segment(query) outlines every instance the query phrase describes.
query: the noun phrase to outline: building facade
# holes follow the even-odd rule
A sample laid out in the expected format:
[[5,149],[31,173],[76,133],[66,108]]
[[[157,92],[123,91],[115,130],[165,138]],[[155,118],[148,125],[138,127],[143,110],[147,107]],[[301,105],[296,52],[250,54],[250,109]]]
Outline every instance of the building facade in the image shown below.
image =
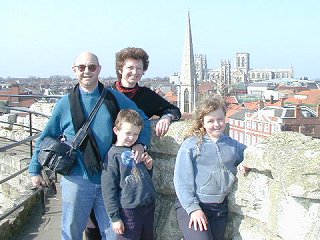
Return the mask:
[[[292,67],[285,69],[271,69],[267,68],[263,69],[252,69],[250,66],[250,54],[245,52],[241,52],[235,54],[235,67],[231,67],[230,60],[221,61],[220,68],[217,69],[199,68],[204,65],[200,63],[207,62],[206,55],[196,55],[199,56],[195,58],[195,63],[197,67],[196,72],[199,81],[208,81],[219,84],[219,81],[225,84],[235,84],[241,82],[247,83],[275,79],[290,78],[294,78],[294,71]],[[226,65],[230,65],[230,74],[228,75],[225,74]],[[201,77],[203,76],[207,76],[207,78]]]
[[229,136],[242,143],[248,145],[253,145],[257,143],[261,140],[277,132],[284,131],[292,131],[301,133],[307,136],[311,136],[316,138],[320,138],[320,109],[319,104],[317,111],[315,111],[305,106],[291,106],[281,107],[271,106],[265,107],[255,112],[251,112],[247,110],[242,110],[231,116],[228,118],[229,126]]

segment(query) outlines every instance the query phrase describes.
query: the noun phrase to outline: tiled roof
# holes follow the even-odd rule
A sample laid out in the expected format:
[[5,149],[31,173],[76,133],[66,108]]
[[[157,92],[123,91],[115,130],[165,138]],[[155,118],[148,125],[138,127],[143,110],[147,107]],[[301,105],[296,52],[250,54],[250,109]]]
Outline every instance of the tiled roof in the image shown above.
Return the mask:
[[[320,89],[315,89],[317,90],[310,90],[302,91],[298,93],[295,94],[294,97],[291,97],[285,100],[285,103],[289,103],[297,105],[298,104],[312,105],[316,105],[320,104]],[[303,98],[304,97],[306,98]]]
[[201,83],[198,87],[198,91],[201,92],[206,92],[214,90],[214,85],[211,83],[207,82],[205,83]]
[[245,117],[245,113],[249,112],[251,113],[255,112],[247,109],[241,109],[237,111],[228,117],[231,119],[240,120],[242,120],[243,121]]
[[238,101],[236,97],[234,96],[227,96],[225,99],[226,104],[238,104]]

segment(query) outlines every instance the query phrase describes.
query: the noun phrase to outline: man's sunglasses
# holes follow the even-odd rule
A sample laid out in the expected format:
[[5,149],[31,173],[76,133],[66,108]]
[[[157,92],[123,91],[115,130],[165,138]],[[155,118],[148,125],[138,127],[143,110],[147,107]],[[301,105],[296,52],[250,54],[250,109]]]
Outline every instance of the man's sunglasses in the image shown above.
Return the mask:
[[92,64],[90,65],[86,66],[88,65],[78,65],[73,67],[77,67],[80,72],[84,72],[87,66],[88,68],[91,72],[95,72],[97,68],[97,65]]

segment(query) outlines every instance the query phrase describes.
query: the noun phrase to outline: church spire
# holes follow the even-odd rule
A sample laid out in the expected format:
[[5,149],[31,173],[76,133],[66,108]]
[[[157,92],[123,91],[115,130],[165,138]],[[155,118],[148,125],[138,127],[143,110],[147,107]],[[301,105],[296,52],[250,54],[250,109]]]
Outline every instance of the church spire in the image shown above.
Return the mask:
[[183,54],[181,70],[180,81],[179,106],[182,112],[191,112],[195,109],[196,95],[196,85],[197,87],[196,80],[195,67],[193,49],[192,36],[191,29],[190,16],[190,12],[188,11],[186,30],[185,37]]

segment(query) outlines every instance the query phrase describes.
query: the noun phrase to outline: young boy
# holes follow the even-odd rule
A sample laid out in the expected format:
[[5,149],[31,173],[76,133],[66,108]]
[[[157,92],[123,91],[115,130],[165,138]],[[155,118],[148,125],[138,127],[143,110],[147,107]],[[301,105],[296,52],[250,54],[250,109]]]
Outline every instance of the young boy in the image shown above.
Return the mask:
[[116,234],[118,240],[130,239],[153,240],[153,228],[155,203],[155,190],[151,179],[152,173],[152,158],[145,152],[140,163],[134,162],[134,153],[131,148],[138,138],[140,132],[143,127],[143,122],[137,111],[130,109],[126,109],[120,111],[115,121],[115,126],[113,130],[117,137],[116,143],[110,148],[101,179],[102,192],[107,213],[111,220],[113,229]]

